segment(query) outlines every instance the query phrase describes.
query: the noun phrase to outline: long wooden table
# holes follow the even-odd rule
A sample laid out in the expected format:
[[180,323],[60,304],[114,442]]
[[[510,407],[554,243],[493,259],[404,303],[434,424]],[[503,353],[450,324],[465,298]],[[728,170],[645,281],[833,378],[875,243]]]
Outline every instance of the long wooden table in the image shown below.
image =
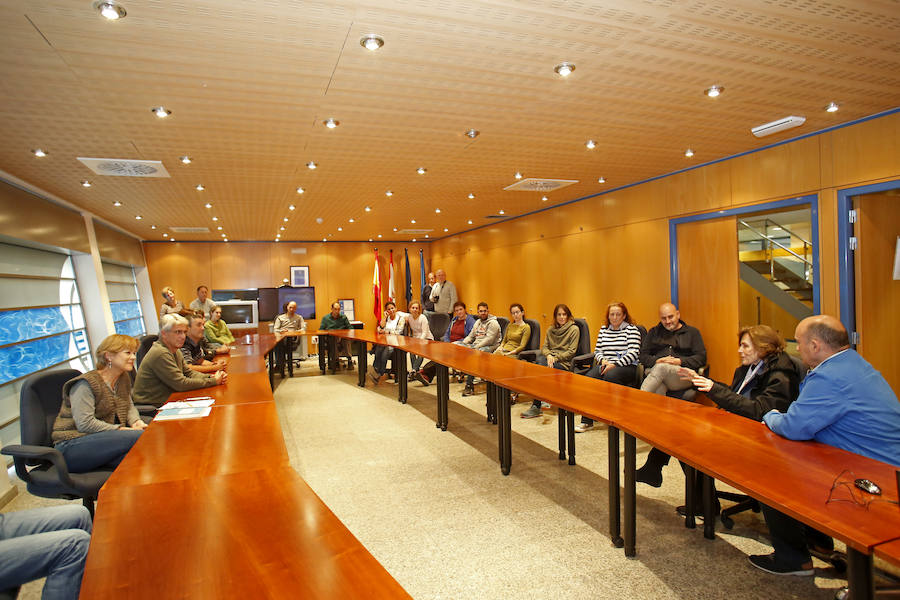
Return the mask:
[[408,598],[408,594],[349,531],[290,466],[272,393],[265,372],[265,357],[275,346],[278,339],[271,335],[241,337],[229,356],[227,384],[172,395],[169,400],[208,395],[217,400],[205,418],[152,423],[100,491],[91,542],[80,597],[94,599],[147,598],[217,599],[234,597],[253,598]]
[[[707,475],[704,497],[705,537],[714,537],[711,490],[714,477],[771,506],[844,542],[848,548],[848,581],[855,599],[873,597],[872,553],[877,551],[891,556],[900,549],[885,545],[900,536],[900,509],[890,503],[874,503],[867,508],[851,502],[826,502],[836,477],[843,471],[881,483],[885,499],[898,501],[894,466],[817,442],[798,442],[779,437],[762,424],[715,408],[677,400],[598,380],[445,343],[357,330],[319,332],[360,342],[359,383],[365,385],[365,343],[393,346],[399,379],[398,394],[400,402],[406,402],[406,352],[438,362],[437,426],[446,431],[449,390],[447,370],[451,367],[489,381],[488,406],[493,408],[498,429],[498,451],[502,472],[508,475],[511,464],[511,415],[508,391],[523,393],[548,402],[560,409],[560,460],[568,448],[570,464],[574,464],[574,414],[578,413],[609,425],[610,536],[615,544],[624,546],[627,556],[635,555],[636,523],[636,491],[635,474],[636,438],[640,438]],[[625,434],[624,503],[624,540],[619,537],[619,430]],[[693,514],[692,473],[689,469],[687,485],[689,515]],[[686,526],[694,526],[694,517],[687,518]]]

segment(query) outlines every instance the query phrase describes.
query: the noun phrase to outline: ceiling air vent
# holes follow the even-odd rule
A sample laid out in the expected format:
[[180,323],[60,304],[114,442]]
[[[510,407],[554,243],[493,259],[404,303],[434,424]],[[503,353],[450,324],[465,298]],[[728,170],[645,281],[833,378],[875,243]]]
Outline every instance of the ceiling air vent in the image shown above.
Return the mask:
[[170,226],[169,230],[176,233],[209,233],[209,229],[206,227],[182,227]]
[[504,190],[511,191],[540,192],[550,192],[579,182],[576,180],[550,179],[526,178],[504,188]]
[[397,234],[406,235],[420,235],[433,232],[435,230],[433,229],[402,229],[396,232]]
[[169,174],[161,161],[118,159],[92,158],[78,157],[77,159],[98,175],[111,176],[145,177],[170,178]]

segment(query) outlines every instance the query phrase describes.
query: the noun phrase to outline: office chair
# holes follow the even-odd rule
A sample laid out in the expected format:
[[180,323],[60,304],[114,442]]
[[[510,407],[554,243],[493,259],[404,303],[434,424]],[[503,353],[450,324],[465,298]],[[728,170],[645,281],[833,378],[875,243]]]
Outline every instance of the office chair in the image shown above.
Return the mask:
[[450,324],[451,316],[445,313],[432,313],[427,316],[429,324],[434,340],[440,341],[446,332]]
[[[586,319],[580,318],[575,318],[574,321],[579,330],[579,340],[575,356],[576,358],[589,353],[592,358],[591,349],[591,340],[589,327]],[[523,350],[519,355],[519,359],[534,363],[541,351],[539,345],[537,349]],[[539,337],[540,331],[539,324],[536,328],[532,324],[532,335],[534,335],[536,329]],[[537,323],[530,319],[525,320],[530,323]],[[575,363],[573,358],[573,368]]]
[[[153,343],[158,340],[158,335],[145,335],[140,338],[135,360],[134,367],[129,374],[133,386],[136,374],[141,362],[151,347]],[[135,407],[142,417],[148,417],[152,418],[157,412],[157,407],[147,404],[135,404]]]
[[[594,354],[592,350],[589,352],[577,355],[573,360],[573,365],[572,372],[578,374],[585,374],[593,367]],[[639,362],[638,366],[639,376],[636,376],[636,385],[631,386],[634,387],[639,386],[639,382],[643,380],[643,370]],[[640,332],[641,340],[643,340],[647,333],[646,328],[642,325],[636,325]]]
[[500,339],[502,340],[510,323],[509,319],[505,317],[496,317],[499,325],[500,325]]
[[13,457],[17,475],[26,485],[29,493],[46,498],[80,499],[93,516],[95,501],[100,489],[113,471],[100,470],[83,473],[70,473],[62,454],[54,448],[51,439],[52,427],[62,403],[62,387],[69,380],[82,374],[73,368],[34,374],[24,381],[20,395],[20,429],[22,444],[8,445],[2,449],[2,454]]
[[0,590],[0,600],[16,600],[19,594],[20,590],[20,586],[15,587],[4,590]]

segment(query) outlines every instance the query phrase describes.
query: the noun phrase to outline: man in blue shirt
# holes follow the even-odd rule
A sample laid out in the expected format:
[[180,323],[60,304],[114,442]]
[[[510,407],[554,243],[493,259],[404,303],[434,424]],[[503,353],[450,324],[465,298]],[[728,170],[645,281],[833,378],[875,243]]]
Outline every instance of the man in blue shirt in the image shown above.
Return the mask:
[[[896,395],[881,375],[855,351],[849,348],[849,338],[846,330],[836,318],[826,315],[818,315],[802,320],[797,326],[795,336],[801,358],[811,370],[801,384],[798,398],[784,414],[774,410],[763,416],[763,422],[774,432],[790,440],[814,440],[900,467],[900,405]],[[764,505],[763,512],[770,531],[775,552],[769,555],[756,555],[749,558],[753,565],[770,573],[786,575],[812,575],[813,571],[807,540],[809,534],[818,544],[823,535],[812,531],[801,523]]]

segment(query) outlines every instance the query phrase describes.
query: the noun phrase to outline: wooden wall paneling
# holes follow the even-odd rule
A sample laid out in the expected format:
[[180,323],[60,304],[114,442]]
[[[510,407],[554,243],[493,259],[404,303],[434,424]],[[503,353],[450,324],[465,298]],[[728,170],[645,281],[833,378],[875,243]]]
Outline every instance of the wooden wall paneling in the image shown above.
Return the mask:
[[812,137],[735,158],[727,162],[731,170],[731,177],[734,205],[752,203],[774,198],[796,196],[821,188],[820,171],[820,147],[817,137]]
[[819,266],[818,282],[820,291],[820,313],[837,316],[840,314],[838,270],[839,251],[838,246],[838,236],[837,191],[833,188],[822,190],[818,195],[819,248],[818,250]]
[[729,381],[737,362],[735,337],[739,324],[738,293],[738,257],[736,223],[734,216],[716,219],[685,223],[678,226],[677,235],[679,290],[679,308],[684,321],[700,330],[703,337],[713,378],[720,381]]
[[159,291],[167,285],[175,290],[176,298],[182,301],[186,306],[194,299],[196,287],[202,283],[212,288],[217,287],[213,276],[214,266],[211,256],[210,244],[201,242],[187,243],[178,242],[152,243],[144,242],[144,248],[149,276],[154,295],[154,300],[157,312],[163,301]]
[[727,162],[712,164],[706,167],[677,174],[663,180],[666,194],[666,211],[669,216],[681,215],[698,212],[730,207],[732,201],[731,190],[731,168]]
[[861,196],[858,200],[857,236],[859,241],[856,253],[856,309],[857,329],[861,335],[858,350],[885,378],[895,392],[900,391],[900,364],[893,349],[896,345],[896,337],[900,327],[900,282],[892,278],[897,236],[900,236],[900,193],[883,192]]
[[884,178],[892,178],[900,175],[900,112],[831,132],[833,148],[834,185],[841,186],[848,184]]
[[53,247],[62,248],[89,254],[91,250],[83,217],[80,213],[61,207],[0,180],[0,234],[14,238],[31,241]]
[[245,243],[235,242],[226,243],[218,242],[209,245],[210,249],[209,259],[212,269],[212,277],[211,288],[226,289],[236,289],[256,287],[272,287],[280,284],[281,277],[276,277],[272,272],[270,266],[270,247],[275,244],[264,242],[249,242]]
[[820,185],[824,188],[828,188],[835,185],[834,142],[833,132],[829,132],[816,137],[818,138],[820,149]]

